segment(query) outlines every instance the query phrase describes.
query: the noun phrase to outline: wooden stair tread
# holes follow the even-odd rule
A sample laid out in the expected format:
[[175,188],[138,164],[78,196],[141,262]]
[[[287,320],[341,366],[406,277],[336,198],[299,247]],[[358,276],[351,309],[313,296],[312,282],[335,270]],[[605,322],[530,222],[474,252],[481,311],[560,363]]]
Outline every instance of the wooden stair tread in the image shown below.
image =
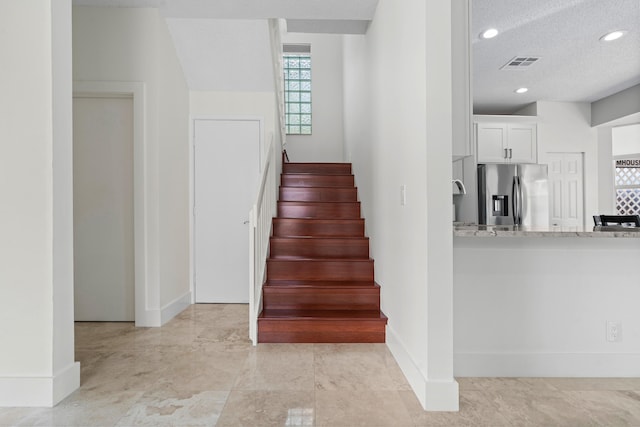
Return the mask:
[[304,206],[311,205],[359,205],[362,203],[359,201],[310,201],[306,200],[296,201],[292,201],[286,200],[288,201],[278,201],[277,204],[297,206],[298,205]]
[[304,162],[300,163],[283,163],[283,173],[319,173],[328,175],[343,174],[351,174],[352,168],[351,163],[307,163]]
[[295,257],[297,256],[289,257],[273,257],[271,256],[266,260],[271,261],[292,261],[317,262],[364,262],[369,263],[374,261],[373,258],[367,257],[369,258],[320,258],[316,257],[312,258],[306,257]]
[[292,236],[308,236],[327,237],[364,236],[364,219],[360,218],[337,219],[333,218],[273,218],[273,234],[275,237]]
[[387,321],[387,317],[379,310],[298,310],[289,309],[287,310],[273,309],[266,309],[260,314],[259,319],[263,319],[276,320],[280,319],[285,320],[306,319],[337,320],[350,320],[354,319],[361,320],[370,320]]
[[327,218],[319,219],[297,218],[285,218],[277,217],[272,219],[275,223],[282,222],[290,222],[299,223],[303,224],[306,223],[314,225],[318,224],[337,225],[353,223],[364,223],[364,218],[339,219]]
[[357,201],[357,188],[353,187],[297,187],[281,186],[279,190],[279,201],[313,201],[322,202]]
[[[275,260],[286,260],[290,261],[294,260],[303,261],[307,261],[318,260],[317,258],[311,258],[307,256],[301,255],[271,255],[268,259]],[[324,261],[332,261],[339,260],[345,261],[360,260],[365,259],[356,255],[350,256],[340,255],[340,257],[324,257],[319,260]]]
[[338,237],[328,236],[306,235],[295,235],[293,236],[272,236],[272,240],[298,240],[302,241],[325,240],[329,241],[336,240],[348,240],[356,241],[369,240],[369,238],[365,236],[350,236]]
[[[304,189],[311,190],[309,189],[326,190],[357,190],[357,187],[353,186],[336,187],[334,186],[327,186],[305,187],[299,187],[293,186],[281,185],[280,188],[283,189]],[[289,175],[291,174],[286,174]]]
[[374,281],[338,281],[340,280],[333,281],[311,280],[270,280],[265,283],[264,287],[297,287],[304,288],[308,287],[337,288],[351,287],[368,288],[379,288],[380,286]]

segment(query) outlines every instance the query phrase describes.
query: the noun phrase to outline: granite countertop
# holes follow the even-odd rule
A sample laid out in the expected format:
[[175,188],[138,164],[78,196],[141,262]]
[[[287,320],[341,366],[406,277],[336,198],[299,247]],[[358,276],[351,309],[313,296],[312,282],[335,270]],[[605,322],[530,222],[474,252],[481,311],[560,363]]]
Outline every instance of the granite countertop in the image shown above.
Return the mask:
[[588,227],[558,227],[554,226],[544,227],[530,227],[503,225],[481,225],[462,223],[454,223],[453,228],[453,233],[454,237],[579,237],[600,238],[604,237],[611,238],[640,238],[640,228],[607,227],[605,226],[586,228]]

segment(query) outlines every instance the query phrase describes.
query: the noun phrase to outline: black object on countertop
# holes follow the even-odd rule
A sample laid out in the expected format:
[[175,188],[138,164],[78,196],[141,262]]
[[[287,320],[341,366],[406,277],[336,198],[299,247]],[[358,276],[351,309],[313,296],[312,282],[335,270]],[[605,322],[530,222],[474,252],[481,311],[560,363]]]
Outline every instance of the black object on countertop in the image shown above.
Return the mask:
[[594,215],[593,218],[596,226],[605,226],[616,225],[628,227],[640,227],[640,215]]

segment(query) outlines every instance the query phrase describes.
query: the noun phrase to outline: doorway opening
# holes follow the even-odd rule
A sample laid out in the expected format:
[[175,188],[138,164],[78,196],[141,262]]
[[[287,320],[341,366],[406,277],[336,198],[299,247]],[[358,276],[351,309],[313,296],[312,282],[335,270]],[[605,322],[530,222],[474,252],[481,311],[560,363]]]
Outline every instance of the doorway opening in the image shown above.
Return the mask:
[[135,326],[161,326],[151,310],[146,310],[147,245],[145,221],[146,196],[144,174],[144,83],[132,82],[88,82],[74,82],[74,259],[75,281],[74,286],[75,320],[116,321],[135,321]]

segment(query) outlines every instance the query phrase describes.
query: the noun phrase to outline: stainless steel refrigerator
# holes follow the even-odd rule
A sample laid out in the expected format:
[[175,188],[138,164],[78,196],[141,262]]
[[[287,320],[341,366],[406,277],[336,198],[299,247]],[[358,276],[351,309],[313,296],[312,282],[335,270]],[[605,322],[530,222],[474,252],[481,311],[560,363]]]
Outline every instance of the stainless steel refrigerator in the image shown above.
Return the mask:
[[549,197],[547,165],[527,164],[479,164],[477,169],[478,175],[478,196],[479,224],[496,225],[520,225],[530,227],[540,227],[549,225]]

